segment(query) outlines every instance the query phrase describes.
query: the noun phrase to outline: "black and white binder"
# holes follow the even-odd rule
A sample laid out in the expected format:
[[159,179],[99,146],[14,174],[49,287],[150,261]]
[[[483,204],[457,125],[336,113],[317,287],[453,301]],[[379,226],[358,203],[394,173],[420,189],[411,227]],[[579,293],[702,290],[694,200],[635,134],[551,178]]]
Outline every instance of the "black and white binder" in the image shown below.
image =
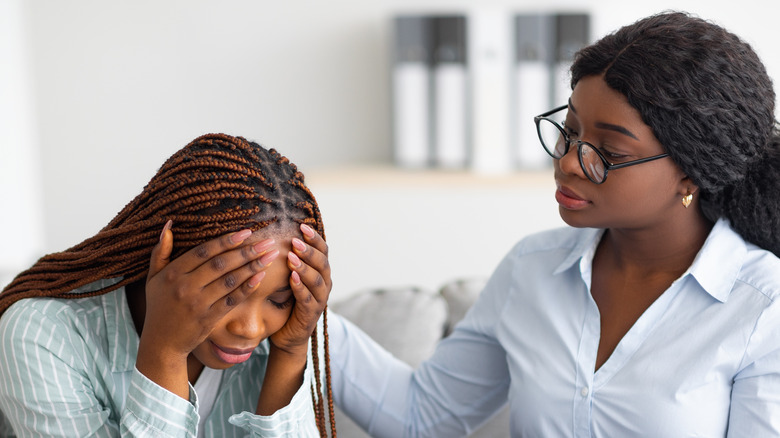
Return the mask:
[[551,160],[539,143],[533,117],[551,108],[554,104],[552,98],[554,92],[553,79],[555,32],[555,19],[551,14],[517,14],[514,21],[515,51],[513,85],[513,148],[518,169],[543,169],[551,165]]
[[566,103],[571,93],[570,76],[569,70],[577,51],[590,42],[590,15],[582,13],[562,13],[556,15],[555,69],[555,92],[553,97],[556,105],[562,105]]
[[431,18],[433,26],[433,76],[434,162],[437,167],[451,169],[464,168],[467,164],[469,147],[468,102],[467,96],[468,86],[467,55],[467,21],[465,15],[451,15],[449,16],[435,16]]
[[513,155],[511,149],[511,81],[512,59],[512,15],[504,11],[478,9],[469,13],[468,19],[469,23],[469,70],[471,78],[472,168],[475,172],[489,174],[507,173],[513,169]]
[[432,134],[431,111],[431,74],[432,48],[430,20],[425,16],[408,15],[394,17],[394,51],[392,71],[392,106],[394,158],[397,165],[409,168],[420,168],[429,166],[431,162],[431,142]]

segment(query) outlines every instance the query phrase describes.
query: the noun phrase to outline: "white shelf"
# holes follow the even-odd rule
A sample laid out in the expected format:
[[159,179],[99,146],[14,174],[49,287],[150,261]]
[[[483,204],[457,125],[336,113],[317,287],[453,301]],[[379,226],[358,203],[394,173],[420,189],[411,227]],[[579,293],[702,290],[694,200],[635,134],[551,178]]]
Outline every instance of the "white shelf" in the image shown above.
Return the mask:
[[418,187],[455,187],[474,186],[486,188],[505,187],[548,187],[553,184],[552,169],[529,171],[518,171],[506,174],[482,174],[467,170],[409,169],[405,169],[390,165],[369,165],[357,166],[334,167],[323,169],[317,169],[305,172],[307,184],[327,186],[350,186],[356,184],[367,184],[381,186]]

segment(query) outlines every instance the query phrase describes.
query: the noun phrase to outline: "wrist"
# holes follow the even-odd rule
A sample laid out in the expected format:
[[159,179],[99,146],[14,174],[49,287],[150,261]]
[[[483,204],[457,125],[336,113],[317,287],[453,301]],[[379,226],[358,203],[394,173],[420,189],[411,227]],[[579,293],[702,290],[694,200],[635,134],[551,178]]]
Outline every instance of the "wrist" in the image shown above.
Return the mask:
[[167,352],[162,349],[150,346],[146,346],[141,342],[136,359],[136,369],[147,378],[158,385],[179,396],[185,399],[189,399],[189,393],[187,359],[188,355],[184,355],[173,352]]
[[296,345],[288,345],[280,346],[273,342],[273,340],[269,339],[269,354],[285,357],[289,359],[302,359],[305,363],[308,353],[308,343]]
[[167,368],[172,367],[183,366],[186,370],[187,360],[189,353],[178,351],[147,339],[142,335],[140,338],[136,361]]

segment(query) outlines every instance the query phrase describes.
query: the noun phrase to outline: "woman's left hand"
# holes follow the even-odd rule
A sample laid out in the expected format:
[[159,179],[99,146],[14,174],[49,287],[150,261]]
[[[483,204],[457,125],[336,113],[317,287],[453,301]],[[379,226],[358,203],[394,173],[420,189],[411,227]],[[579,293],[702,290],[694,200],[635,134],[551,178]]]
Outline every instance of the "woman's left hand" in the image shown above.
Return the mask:
[[290,282],[296,301],[295,305],[287,322],[280,330],[271,336],[270,341],[276,348],[289,353],[298,353],[307,351],[309,338],[314,331],[318,321],[327,304],[332,285],[330,267],[328,259],[328,247],[323,238],[307,225],[303,224],[300,227],[304,240],[293,238],[291,250],[288,254],[288,265],[291,271]]
[[290,283],[296,302],[292,311],[285,325],[270,337],[270,352],[256,413],[260,415],[270,415],[282,407],[288,405],[303,382],[309,341],[326,306],[332,285],[328,257],[328,248],[324,240],[308,225],[300,225],[304,240],[293,238],[292,248],[288,254],[288,266],[291,270]]

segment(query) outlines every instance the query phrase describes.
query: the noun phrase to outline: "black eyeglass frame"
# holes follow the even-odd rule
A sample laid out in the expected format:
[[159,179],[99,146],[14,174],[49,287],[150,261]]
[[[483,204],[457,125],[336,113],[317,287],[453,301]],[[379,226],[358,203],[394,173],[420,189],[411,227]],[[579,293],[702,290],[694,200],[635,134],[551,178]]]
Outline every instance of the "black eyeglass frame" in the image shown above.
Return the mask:
[[[598,149],[592,144],[582,140],[571,140],[561,125],[548,117],[553,114],[568,108],[568,105],[563,105],[534,117],[534,121],[536,125],[538,137],[543,148],[552,158],[559,160],[569,152],[572,142],[577,144],[577,152],[580,165],[584,173],[590,181],[596,184],[601,184],[605,182],[609,171],[614,169],[618,169],[644,163],[662,158],[669,157],[668,153],[664,153],[657,155],[617,164],[610,163]],[[547,147],[542,136],[540,123],[543,119],[553,124],[560,132],[565,142],[565,147],[564,154],[557,158]],[[582,144],[586,144],[598,155],[604,166],[604,175],[601,181],[596,181],[586,169],[582,154]]]

